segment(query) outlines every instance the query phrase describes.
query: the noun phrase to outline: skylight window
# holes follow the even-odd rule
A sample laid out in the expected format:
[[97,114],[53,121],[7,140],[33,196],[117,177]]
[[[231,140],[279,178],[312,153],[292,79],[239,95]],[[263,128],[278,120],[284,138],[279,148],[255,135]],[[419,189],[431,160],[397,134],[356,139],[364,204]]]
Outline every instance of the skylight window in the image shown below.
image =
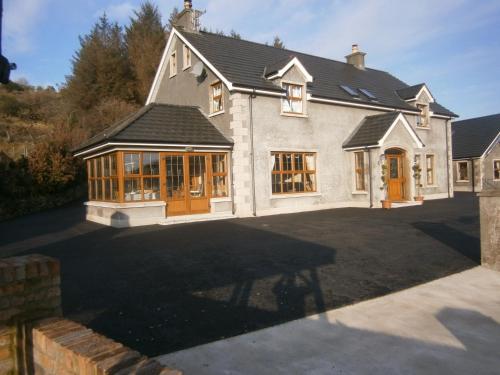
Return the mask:
[[376,96],[373,93],[366,89],[362,88],[358,90],[360,91],[360,92],[366,96],[371,100],[377,100]]
[[354,97],[359,97],[359,95],[354,89],[349,86],[345,85],[340,85],[341,88],[349,94]]

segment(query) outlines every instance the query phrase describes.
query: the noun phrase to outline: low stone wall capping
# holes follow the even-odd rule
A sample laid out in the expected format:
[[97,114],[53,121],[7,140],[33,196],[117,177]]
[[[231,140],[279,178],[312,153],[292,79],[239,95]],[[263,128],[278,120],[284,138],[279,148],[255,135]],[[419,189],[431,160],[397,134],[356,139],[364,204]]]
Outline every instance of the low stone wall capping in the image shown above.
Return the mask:
[[500,272],[500,193],[499,189],[494,191],[484,191],[478,194],[480,201],[480,210],[481,254],[481,264],[486,267]]
[[0,259],[0,374],[71,375],[89,374],[96,375],[121,374],[168,375],[182,375],[179,371],[169,369],[162,366],[156,361],[148,358],[79,324],[62,318],[60,283],[60,265],[58,260],[40,255],[28,255],[28,256]]

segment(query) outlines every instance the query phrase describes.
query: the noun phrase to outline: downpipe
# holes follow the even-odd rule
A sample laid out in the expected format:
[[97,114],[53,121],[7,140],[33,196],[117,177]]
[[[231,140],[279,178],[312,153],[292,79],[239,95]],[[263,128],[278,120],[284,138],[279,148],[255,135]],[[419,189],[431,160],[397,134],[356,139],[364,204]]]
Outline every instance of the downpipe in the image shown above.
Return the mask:
[[252,212],[253,216],[257,216],[256,197],[255,169],[255,162],[254,137],[253,114],[253,99],[256,98],[256,92],[254,88],[253,91],[249,96],[249,115],[250,119],[249,119],[251,151],[250,154],[251,158],[251,168],[252,190]]

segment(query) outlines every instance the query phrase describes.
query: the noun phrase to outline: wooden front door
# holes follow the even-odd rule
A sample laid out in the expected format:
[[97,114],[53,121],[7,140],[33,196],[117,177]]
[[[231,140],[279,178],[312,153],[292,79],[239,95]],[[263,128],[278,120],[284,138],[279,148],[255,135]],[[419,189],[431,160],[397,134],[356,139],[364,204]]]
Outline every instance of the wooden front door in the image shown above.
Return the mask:
[[167,204],[167,216],[207,213],[210,211],[209,202],[210,196],[208,172],[208,155],[204,154],[185,154],[166,154],[163,159],[166,172],[164,187]]
[[404,184],[405,180],[403,171],[403,166],[404,154],[387,154],[388,172],[388,199],[391,201],[400,201],[404,199],[405,192],[404,191]]

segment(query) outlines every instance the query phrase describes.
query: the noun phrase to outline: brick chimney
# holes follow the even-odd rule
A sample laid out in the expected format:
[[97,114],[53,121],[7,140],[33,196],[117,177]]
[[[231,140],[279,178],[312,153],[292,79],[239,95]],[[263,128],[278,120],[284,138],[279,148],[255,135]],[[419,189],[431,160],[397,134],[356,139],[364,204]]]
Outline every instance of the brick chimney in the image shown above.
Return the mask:
[[353,43],[352,48],[352,53],[346,56],[345,55],[347,63],[352,65],[359,69],[364,70],[365,68],[365,57],[366,53],[360,51],[358,45]]

